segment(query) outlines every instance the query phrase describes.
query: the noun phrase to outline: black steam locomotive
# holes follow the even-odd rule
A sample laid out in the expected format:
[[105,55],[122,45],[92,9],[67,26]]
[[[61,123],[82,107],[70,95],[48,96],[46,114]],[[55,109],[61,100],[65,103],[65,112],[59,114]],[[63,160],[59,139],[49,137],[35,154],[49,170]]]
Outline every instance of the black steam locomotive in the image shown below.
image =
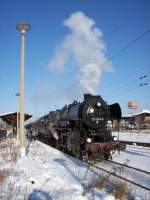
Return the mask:
[[95,96],[88,94],[84,94],[84,101],[80,103],[76,101],[60,110],[52,111],[47,115],[42,118],[36,123],[32,125],[34,128],[38,129],[38,135],[39,139],[51,145],[52,146],[77,157],[84,160],[93,159],[109,159],[111,151],[113,151],[117,148],[119,144],[115,141],[107,124],[109,120],[121,120],[121,110],[119,104],[117,103],[111,105],[107,105],[107,103],[99,95]]

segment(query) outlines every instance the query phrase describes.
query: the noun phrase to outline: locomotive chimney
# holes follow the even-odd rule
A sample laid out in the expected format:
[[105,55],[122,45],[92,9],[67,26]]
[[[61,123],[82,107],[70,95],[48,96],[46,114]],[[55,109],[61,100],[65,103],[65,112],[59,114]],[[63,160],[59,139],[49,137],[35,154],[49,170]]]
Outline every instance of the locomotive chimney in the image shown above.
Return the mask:
[[88,100],[86,99],[93,97],[91,94],[87,93],[85,94],[84,95],[84,100]]
[[95,96],[88,93],[87,93],[85,94],[84,95],[84,100],[86,100],[90,98],[93,98],[98,97],[99,99],[100,95],[95,95]]

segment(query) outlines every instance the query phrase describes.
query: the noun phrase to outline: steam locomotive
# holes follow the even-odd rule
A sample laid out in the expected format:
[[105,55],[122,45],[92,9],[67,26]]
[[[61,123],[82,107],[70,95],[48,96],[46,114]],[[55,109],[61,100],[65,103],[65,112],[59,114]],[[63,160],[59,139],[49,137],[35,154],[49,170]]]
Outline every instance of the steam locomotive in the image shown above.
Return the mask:
[[111,152],[117,149],[119,145],[117,141],[115,141],[107,124],[109,120],[121,120],[121,110],[119,104],[117,103],[109,105],[103,100],[101,96],[94,96],[90,94],[84,94],[84,101],[80,102],[74,101],[71,105],[66,106],[60,110],[52,111],[47,115],[38,120],[35,124],[31,124],[33,128],[38,129],[38,139],[48,144],[72,155],[78,158],[85,160],[94,160],[107,159],[111,157]]

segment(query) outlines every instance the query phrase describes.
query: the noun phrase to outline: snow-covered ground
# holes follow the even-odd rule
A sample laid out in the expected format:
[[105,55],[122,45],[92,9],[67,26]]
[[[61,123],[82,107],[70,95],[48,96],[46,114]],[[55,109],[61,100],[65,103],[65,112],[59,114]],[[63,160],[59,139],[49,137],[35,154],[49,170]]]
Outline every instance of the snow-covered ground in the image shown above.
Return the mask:
[[[150,148],[142,147],[136,147],[127,145],[127,148],[123,151],[117,152],[112,156],[113,160],[119,163],[121,163],[140,169],[150,172]],[[150,175],[140,172],[136,171],[132,169],[129,169],[125,167],[121,167],[114,163],[106,162],[108,161],[104,161],[102,162],[97,164],[97,166],[99,166],[105,169],[115,173],[128,179],[137,183],[150,189]],[[135,189],[137,193],[142,199],[150,200],[150,192],[140,189],[137,187],[132,186],[132,192],[131,190],[132,195]],[[130,191],[130,186],[129,189]]]
[[120,151],[120,153],[116,152],[113,156],[113,160],[120,163],[125,163],[130,166],[150,172],[150,148],[144,147],[138,147],[127,145],[125,151]]
[[[5,156],[0,156],[0,172],[8,172],[8,176],[4,178],[2,184],[0,180],[0,187],[1,195],[0,199],[5,200],[5,199],[16,200],[116,200],[115,196],[116,188],[108,188],[108,184],[112,177],[110,177],[104,173],[93,167],[88,168],[88,165],[59,151],[48,146],[38,141],[29,144],[27,155],[18,159],[14,164],[12,159],[10,164],[8,159],[6,165],[4,165],[3,159]],[[121,150],[120,154],[113,155],[113,159],[124,163],[128,161],[128,165],[139,167],[142,169],[150,170],[150,161],[149,150],[146,148],[141,148],[141,153],[139,149],[128,147],[123,153]],[[150,200],[150,193],[146,191],[140,190],[134,187],[131,192],[132,198],[129,199],[140,200]],[[103,161],[100,165],[104,167],[108,168],[108,165],[105,165]],[[95,184],[95,180],[100,180],[99,185]],[[107,186],[102,182],[107,182],[108,180]],[[127,199],[125,195],[123,200]],[[146,180],[147,183],[149,177]],[[141,162],[145,165],[140,164]],[[0,154],[2,155],[2,150]]]
[[126,141],[137,142],[150,143],[150,132],[142,133],[144,132],[118,132],[120,133],[116,132],[112,132],[113,135],[118,137],[119,135],[119,140],[122,141]]
[[[28,148],[28,152],[27,156],[22,157],[18,159],[17,163],[12,166],[9,170],[11,172],[8,177],[5,178],[1,187],[1,199],[22,200],[26,199],[31,200],[87,200],[91,199],[98,200],[115,200],[114,196],[108,193],[104,188],[100,189],[92,188],[88,187],[88,182],[92,182],[92,180],[99,177],[98,173],[92,169],[89,169],[86,164],[61,152],[46,145],[38,141],[31,143]],[[4,170],[4,164],[3,166],[3,172]]]

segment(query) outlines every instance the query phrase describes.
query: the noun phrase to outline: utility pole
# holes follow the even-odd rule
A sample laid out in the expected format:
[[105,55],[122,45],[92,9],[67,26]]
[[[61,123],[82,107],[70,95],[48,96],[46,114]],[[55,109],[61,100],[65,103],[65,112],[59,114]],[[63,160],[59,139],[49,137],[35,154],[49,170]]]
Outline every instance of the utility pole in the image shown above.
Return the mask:
[[21,156],[24,156],[26,153],[26,141],[24,127],[24,57],[25,41],[25,35],[26,31],[30,30],[31,28],[31,26],[29,24],[25,23],[19,23],[21,24],[17,24],[16,28],[20,31],[21,31],[21,38],[22,42],[20,43],[22,43],[21,48],[21,65],[20,82],[20,146]]
[[16,125],[17,131],[17,140],[19,140],[19,114],[18,110],[19,112],[18,106],[19,108],[19,102],[18,98],[20,97],[20,93],[16,93],[16,102],[18,103],[16,103],[17,117],[17,127]]

